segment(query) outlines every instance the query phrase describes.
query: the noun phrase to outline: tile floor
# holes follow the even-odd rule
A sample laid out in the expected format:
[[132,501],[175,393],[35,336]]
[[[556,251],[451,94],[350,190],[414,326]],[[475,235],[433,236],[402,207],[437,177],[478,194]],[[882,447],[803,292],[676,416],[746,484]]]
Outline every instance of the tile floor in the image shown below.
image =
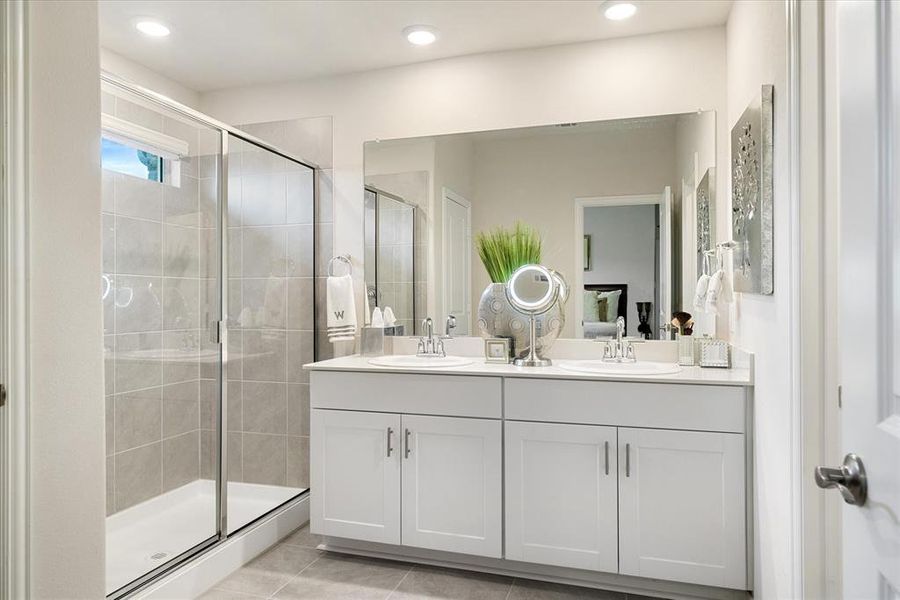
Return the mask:
[[277,545],[238,571],[220,582],[203,596],[202,600],[314,599],[393,600],[430,599],[437,600],[652,600],[646,597],[506,577],[322,552],[314,548],[320,541],[304,526],[294,532]]

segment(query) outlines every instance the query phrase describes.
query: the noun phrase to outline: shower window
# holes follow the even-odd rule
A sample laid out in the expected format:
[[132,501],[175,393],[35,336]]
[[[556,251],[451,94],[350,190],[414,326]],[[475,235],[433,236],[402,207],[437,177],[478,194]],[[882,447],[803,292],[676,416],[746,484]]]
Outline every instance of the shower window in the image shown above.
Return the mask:
[[104,137],[101,145],[101,163],[103,168],[125,174],[162,183],[163,182],[164,162],[162,157],[155,154],[119,143]]

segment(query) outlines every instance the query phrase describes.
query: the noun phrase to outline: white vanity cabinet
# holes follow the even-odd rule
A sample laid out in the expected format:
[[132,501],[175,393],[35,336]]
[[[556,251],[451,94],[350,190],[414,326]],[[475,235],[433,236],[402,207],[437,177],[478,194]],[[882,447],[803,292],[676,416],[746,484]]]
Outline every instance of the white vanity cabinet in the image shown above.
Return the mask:
[[400,493],[401,471],[399,440],[401,425],[400,415],[368,412],[328,410],[312,410],[311,415],[311,430],[317,432],[311,439],[310,455],[311,467],[311,487],[317,491],[311,495],[310,516],[312,529],[321,534],[376,542],[400,544]]
[[515,560],[616,573],[618,566],[617,479],[617,430],[612,427],[506,421],[505,425],[506,473],[506,558]]
[[751,391],[746,385],[596,380],[579,378],[524,376],[517,370],[498,376],[494,366],[489,374],[403,373],[315,369],[311,374],[311,528],[331,549],[425,560],[531,576],[572,579],[641,592],[733,599],[752,586],[749,510]]
[[402,419],[404,434],[404,456],[402,468],[402,541],[403,545],[498,558],[502,556],[502,434],[500,421],[496,420],[404,415]]
[[[421,376],[314,372],[311,379],[311,529],[315,534],[498,558],[502,557],[502,461],[501,388],[499,379],[464,377]],[[357,410],[363,405],[372,408],[368,411]]]
[[628,575],[689,582],[721,587],[741,588],[746,583],[746,560],[745,459],[744,438],[742,434],[631,428],[619,428],[619,572]]
[[[746,502],[745,393],[742,388],[687,385],[671,386],[636,383],[507,379],[505,385],[506,411],[506,519],[507,557],[532,562],[743,590],[747,584],[747,519]],[[597,474],[605,475],[605,440],[617,440],[614,467],[606,478]],[[541,479],[554,485],[547,498],[532,487]],[[534,514],[543,514],[553,531],[534,521]],[[574,521],[583,524],[584,530],[571,526]],[[556,463],[548,462],[544,453],[555,458]],[[581,493],[579,501],[569,498]]]

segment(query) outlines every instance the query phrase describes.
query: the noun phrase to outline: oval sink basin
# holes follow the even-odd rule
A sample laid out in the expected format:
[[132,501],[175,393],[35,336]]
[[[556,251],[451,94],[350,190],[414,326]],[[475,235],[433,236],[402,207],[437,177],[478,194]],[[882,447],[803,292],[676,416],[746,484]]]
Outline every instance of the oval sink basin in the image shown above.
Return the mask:
[[682,367],[674,363],[669,363],[646,361],[640,361],[632,363],[622,362],[624,363],[605,362],[598,360],[585,360],[583,361],[561,361],[554,363],[560,368],[568,371],[577,372],[616,375],[630,375],[639,376],[673,374],[681,371]]
[[386,356],[372,358],[368,360],[369,364],[388,367],[415,368],[445,368],[465,366],[474,363],[473,359],[455,356],[437,357],[422,357],[414,355],[390,355]]

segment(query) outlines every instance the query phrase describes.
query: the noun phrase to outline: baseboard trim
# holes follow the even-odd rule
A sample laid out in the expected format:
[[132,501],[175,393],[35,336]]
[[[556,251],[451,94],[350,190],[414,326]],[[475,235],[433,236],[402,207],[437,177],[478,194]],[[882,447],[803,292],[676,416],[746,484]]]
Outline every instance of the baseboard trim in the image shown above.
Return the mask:
[[581,570],[473,556],[330,537],[325,537],[318,549],[338,553],[480,572],[625,593],[679,600],[747,600],[752,596],[746,591],[641,578],[608,573],[595,573]]

